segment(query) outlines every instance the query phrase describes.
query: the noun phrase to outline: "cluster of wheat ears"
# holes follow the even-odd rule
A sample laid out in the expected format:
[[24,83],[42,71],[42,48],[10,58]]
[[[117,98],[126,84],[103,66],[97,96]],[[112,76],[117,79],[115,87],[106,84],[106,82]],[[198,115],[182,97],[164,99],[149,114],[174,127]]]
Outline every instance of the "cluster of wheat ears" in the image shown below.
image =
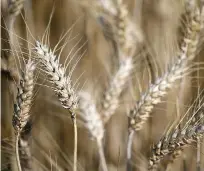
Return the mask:
[[[61,64],[60,57],[63,49],[67,43],[61,44],[65,40],[70,30],[66,31],[55,46],[51,49],[49,37],[51,21],[55,10],[53,8],[49,22],[42,38],[40,39],[33,37],[29,28],[26,24],[27,31],[34,43],[25,40],[28,44],[27,59],[19,57],[15,57],[22,61],[19,74],[15,73],[6,62],[4,55],[16,54],[15,50],[11,48],[15,30],[14,25],[16,16],[20,15],[24,18],[21,11],[25,2],[21,0],[15,0],[10,2],[6,2],[8,7],[3,18],[4,24],[2,28],[8,36],[9,48],[2,49],[1,66],[1,71],[11,76],[16,88],[16,97],[14,101],[12,125],[15,131],[15,155],[19,171],[26,170],[32,170],[32,163],[33,161],[28,140],[31,136],[32,125],[35,125],[35,120],[30,124],[32,116],[30,112],[36,96],[35,87],[38,83],[39,74],[43,75],[48,84],[45,88],[53,90],[61,105],[70,115],[73,124],[74,136],[69,139],[74,143],[73,156],[73,171],[79,170],[77,152],[79,134],[77,134],[78,118],[83,121],[83,124],[89,132],[93,140],[97,143],[97,147],[99,159],[99,168],[104,171],[108,171],[106,155],[104,152],[106,146],[105,139],[106,128],[113,115],[117,115],[117,111],[120,106],[121,95],[126,92],[127,84],[132,77],[137,63],[134,56],[139,56],[141,49],[148,48],[143,46],[145,41],[145,37],[142,31],[134,22],[129,12],[124,0],[96,0],[88,1],[84,0],[74,2],[80,7],[92,9],[88,12],[96,19],[105,34],[109,34],[115,46],[115,55],[117,55],[118,64],[114,74],[110,77],[109,81],[100,98],[100,103],[95,102],[94,95],[82,88],[78,90],[75,83],[72,79],[72,75],[76,68],[78,61],[73,65],[70,59]],[[197,0],[183,0],[182,25],[183,32],[182,37],[178,42],[179,47],[173,61],[169,63],[165,72],[149,82],[146,90],[140,92],[140,96],[135,103],[128,108],[124,114],[128,119],[128,139],[126,143],[126,165],[125,170],[129,171],[133,170],[134,161],[132,157],[132,148],[135,136],[143,130],[145,125],[152,116],[152,112],[157,104],[161,103],[163,99],[174,86],[180,81],[197,70],[203,64],[194,62],[195,57],[199,53],[202,42],[201,36],[204,26],[204,2]],[[204,133],[204,104],[202,88],[198,96],[190,106],[186,112],[178,120],[173,122],[164,133],[158,142],[149,147],[148,161],[148,165],[144,170],[159,170],[162,162],[167,161],[166,170],[171,169],[170,165],[183,153],[183,148],[201,143]],[[57,170],[64,170],[60,166],[56,166]],[[201,166],[196,169],[203,169]]]

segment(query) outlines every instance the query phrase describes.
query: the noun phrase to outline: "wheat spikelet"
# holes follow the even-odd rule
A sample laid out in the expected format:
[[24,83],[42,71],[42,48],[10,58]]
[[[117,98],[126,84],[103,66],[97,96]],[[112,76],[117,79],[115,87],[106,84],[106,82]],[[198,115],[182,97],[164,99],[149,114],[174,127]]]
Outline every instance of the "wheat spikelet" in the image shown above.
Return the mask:
[[47,46],[40,43],[41,42],[36,42],[36,46],[35,48],[36,52],[44,70],[48,75],[48,78],[50,82],[54,85],[54,90],[56,93],[62,105],[65,109],[69,109],[72,113],[71,114],[74,119],[75,117],[75,113],[73,112],[77,109],[78,105],[78,98],[71,84],[71,80],[70,76],[65,76],[65,69],[59,62],[59,57],[58,57],[50,50],[49,50]]
[[155,169],[157,168],[160,161],[167,155],[172,157],[172,160],[174,160],[182,153],[183,149],[189,145],[190,145],[195,142],[204,135],[204,127],[203,123],[204,119],[204,111],[203,104],[196,112],[193,116],[195,115],[195,117],[189,121],[188,121],[187,125],[182,128],[181,129],[181,124],[175,128],[168,134],[165,136],[153,147],[151,156],[149,162],[149,170]]
[[187,71],[188,71],[190,67],[188,65],[189,62],[194,59],[196,52],[197,46],[199,39],[199,34],[201,29],[203,25],[203,21],[201,20],[200,11],[198,7],[190,8],[191,10],[189,14],[187,15],[190,17],[190,21],[188,25],[187,26],[187,34],[183,37],[183,42],[180,49],[181,49],[176,61],[164,75],[156,80],[154,84],[151,84],[148,90],[143,94],[142,94],[140,99],[136,104],[134,108],[129,112],[129,121],[130,129],[132,129],[138,131],[142,128],[144,124],[149,117],[153,109],[156,104],[160,103],[162,97],[166,94],[167,94],[167,90],[171,88],[177,80],[182,78]]

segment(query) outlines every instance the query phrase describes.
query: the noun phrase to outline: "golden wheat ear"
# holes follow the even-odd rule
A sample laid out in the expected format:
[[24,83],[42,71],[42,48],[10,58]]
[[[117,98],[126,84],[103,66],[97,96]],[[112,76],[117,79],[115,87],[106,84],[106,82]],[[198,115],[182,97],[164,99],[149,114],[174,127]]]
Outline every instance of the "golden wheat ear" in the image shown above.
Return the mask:
[[[22,132],[29,120],[31,115],[30,116],[30,111],[32,103],[34,87],[34,77],[35,63],[34,65],[33,61],[29,60],[26,65],[25,68],[25,69],[22,75],[22,78],[18,87],[17,88],[18,92],[17,93],[16,103],[14,105],[14,109],[13,122],[13,126],[15,130],[16,134],[16,155],[18,167],[19,171],[21,171],[22,170],[21,161],[19,154],[19,144],[21,147],[22,143],[21,139],[21,134]],[[20,150],[23,151],[24,149]]]
[[143,126],[146,121],[149,117],[155,105],[161,102],[161,98],[165,96],[167,93],[168,89],[172,88],[177,80],[178,80],[184,77],[188,72],[191,68],[190,64],[195,57],[198,43],[199,42],[199,38],[200,32],[203,27],[203,22],[200,9],[198,6],[194,6],[190,8],[189,7],[187,3],[187,9],[186,14],[189,19],[189,21],[187,24],[187,32],[183,39],[183,41],[181,45],[179,54],[176,59],[175,63],[171,66],[170,66],[168,71],[161,77],[157,79],[156,79],[155,83],[150,85],[148,90],[144,93],[142,94],[140,99],[136,104],[134,108],[129,112],[129,121],[130,129],[132,129],[136,131],[139,131]]
[[130,130],[127,150],[129,158],[131,158],[131,148],[133,139],[133,135],[135,131],[141,130],[146,122],[150,116],[156,104],[158,104],[161,102],[161,98],[167,94],[169,89],[173,87],[177,80],[182,79],[185,75],[189,74],[192,68],[191,62],[195,58],[198,45],[199,41],[199,36],[201,31],[203,27],[202,10],[201,12],[199,5],[191,4],[187,1],[185,1],[186,15],[188,19],[187,28],[186,27],[187,32],[183,38],[180,49],[177,56],[174,64],[168,67],[169,69],[161,77],[156,79],[155,83],[149,85],[148,90],[142,94],[141,94],[140,98],[136,103],[134,107],[130,110],[128,115],[129,117],[129,130]]
[[59,57],[53,54],[55,53],[45,45],[44,45],[37,41],[36,44],[35,51],[39,60],[40,63],[43,70],[48,76],[48,81],[54,86],[53,89],[58,97],[59,100],[63,108],[68,109],[71,114],[72,122],[73,120],[74,130],[74,167],[74,171],[78,170],[77,169],[77,130],[76,115],[76,111],[78,108],[78,97],[72,85],[71,76],[72,75],[66,76],[65,73],[66,69],[59,62]]
[[74,118],[75,118],[75,113],[73,112],[77,109],[78,105],[78,98],[73,87],[72,86],[71,78],[70,77],[65,75],[65,69],[59,62],[59,57],[56,56],[47,46],[40,43],[41,42],[36,42],[36,45],[35,50],[37,54],[37,58],[39,59],[41,65],[44,70],[44,71],[48,76],[48,81],[54,85],[54,88],[53,88],[62,106],[66,109],[70,110],[71,112],[71,117]]
[[85,122],[85,124],[91,135],[96,141],[97,142],[100,159],[101,164],[103,171],[108,171],[107,167],[104,153],[102,140],[103,140],[105,130],[104,127],[103,122],[99,113],[97,110],[95,103],[95,101],[93,100],[91,95],[87,92],[83,92],[85,91],[79,93],[79,99],[80,97],[79,103],[79,107],[81,115],[81,116]]

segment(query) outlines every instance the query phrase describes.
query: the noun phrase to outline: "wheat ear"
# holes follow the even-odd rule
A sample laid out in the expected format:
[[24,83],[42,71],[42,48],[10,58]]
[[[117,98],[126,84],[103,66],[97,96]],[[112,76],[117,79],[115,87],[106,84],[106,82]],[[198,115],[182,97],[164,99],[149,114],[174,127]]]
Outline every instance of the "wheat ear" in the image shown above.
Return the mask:
[[150,85],[148,90],[142,94],[139,101],[137,101],[135,106],[129,112],[129,127],[130,131],[128,141],[128,145],[127,149],[129,161],[131,157],[131,150],[133,138],[133,131],[138,131],[142,129],[145,123],[149,117],[155,105],[161,102],[161,98],[167,94],[167,90],[173,87],[174,83],[178,80],[182,78],[187,72],[190,69],[189,62],[194,59],[196,52],[199,39],[199,35],[201,30],[203,26],[203,22],[200,11],[198,6],[192,8],[188,8],[190,4],[186,2],[186,14],[189,19],[189,22],[187,26],[187,32],[183,39],[183,40],[178,57],[177,56],[176,61],[162,77],[156,79],[155,83]]
[[114,113],[117,107],[118,107],[120,94],[121,94],[123,90],[125,85],[130,77],[133,68],[133,64],[131,56],[130,58],[125,59],[122,61],[121,62],[118,70],[111,80],[108,88],[105,93],[104,98],[102,102],[102,112],[103,121],[106,123]]
[[149,170],[153,170],[158,167],[159,162],[166,156],[168,155],[172,157],[172,160],[176,159],[181,153],[184,148],[189,145],[190,145],[195,142],[204,135],[204,124],[203,126],[204,118],[204,106],[202,105],[199,110],[196,111],[196,114],[192,115],[199,116],[196,120],[194,116],[194,118],[189,120],[186,126],[184,126],[181,130],[181,124],[175,128],[168,134],[165,136],[155,145],[153,147],[151,155],[149,162]]
[[136,131],[139,131],[143,126],[146,121],[149,117],[155,105],[161,102],[161,98],[163,97],[167,94],[167,90],[173,87],[174,83],[178,80],[180,79],[186,74],[190,67],[188,65],[190,61],[194,59],[199,39],[199,34],[203,25],[203,21],[201,19],[199,7],[195,7],[189,12],[187,16],[191,19],[187,26],[187,33],[184,37],[183,40],[178,57],[177,56],[176,61],[164,75],[156,80],[155,83],[150,85],[148,91],[143,94],[142,94],[140,99],[136,104],[134,108],[129,112],[129,121],[130,129],[132,129]]
[[75,92],[74,87],[73,89],[72,84],[70,76],[66,76],[65,73],[65,69],[59,62],[59,57],[57,57],[51,49],[37,41],[36,44],[35,50],[41,63],[45,73],[47,73],[49,82],[54,85],[54,90],[63,108],[68,109],[71,113],[71,117],[73,122],[74,128],[74,136],[75,134],[74,141],[74,167],[74,171],[78,170],[77,169],[77,133],[76,114],[76,110],[78,107],[78,97]]
[[26,0],[11,0],[9,4],[9,13],[14,16],[16,16],[20,13],[22,8],[23,8],[24,2]]
[[19,153],[19,141],[21,133],[23,129],[27,123],[30,118],[30,110],[32,102],[32,99],[34,87],[34,73],[35,67],[34,63],[30,60],[29,60],[25,67],[25,70],[20,81],[20,84],[18,88],[16,89],[18,90],[17,95],[16,102],[14,106],[14,113],[12,122],[16,133],[16,155],[18,167],[19,171],[21,171],[22,170],[20,162]]
[[81,115],[81,116],[85,122],[85,124],[91,135],[96,141],[98,146],[99,154],[102,167],[103,171],[108,171],[105,159],[105,157],[103,149],[102,140],[104,136],[104,129],[103,122],[100,115],[97,110],[95,103],[90,94],[86,92],[80,92],[79,95],[80,98],[79,103],[79,107]]

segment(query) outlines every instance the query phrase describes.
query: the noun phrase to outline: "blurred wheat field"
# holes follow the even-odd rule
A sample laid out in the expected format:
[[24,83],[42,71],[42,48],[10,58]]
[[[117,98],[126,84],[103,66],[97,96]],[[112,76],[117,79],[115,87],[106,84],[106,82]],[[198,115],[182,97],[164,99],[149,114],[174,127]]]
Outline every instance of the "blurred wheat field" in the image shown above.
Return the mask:
[[[31,107],[28,112],[30,116],[22,130],[20,142],[26,146],[23,150],[19,146],[21,170],[37,171],[52,170],[74,170],[74,128],[70,114],[76,113],[78,135],[77,140],[77,171],[103,170],[114,171],[145,171],[150,170],[171,171],[200,171],[204,169],[204,141],[203,137],[204,117],[203,97],[204,79],[203,65],[204,59],[204,30],[201,26],[195,25],[199,18],[193,17],[193,26],[189,29],[191,20],[185,16],[185,3],[190,3],[190,13],[195,2],[201,10],[203,6],[203,1],[189,0],[100,0],[59,0],[55,1],[45,0],[1,0],[1,125],[1,169],[5,171],[18,171],[16,159],[15,142],[16,133],[12,124],[12,118],[16,110],[14,104],[18,103],[19,88],[22,80],[25,76],[28,59],[32,59],[36,65],[34,73],[34,87]],[[41,58],[38,53],[44,48],[40,44],[36,51],[36,41],[47,44],[49,51],[54,49],[61,38],[63,38],[53,53],[59,56],[59,63],[67,66],[66,73],[59,76],[65,76],[70,74],[71,84],[79,99],[79,105],[80,111],[68,109],[61,105],[64,101],[56,88],[53,92],[53,85],[60,87],[55,81],[54,77],[50,76],[46,68],[49,64],[44,64],[44,68],[40,68]],[[171,130],[178,129],[174,132],[184,129],[182,124],[176,127],[181,122],[193,124],[189,126],[190,134],[181,141],[187,142],[188,138],[193,136],[193,142],[189,142],[189,146],[183,150],[176,160],[172,160],[166,153],[160,153],[161,148],[153,148],[155,144],[163,140]],[[171,71],[177,76],[171,77],[172,85],[162,85],[158,94],[150,97],[150,101],[156,99],[151,103],[145,99],[153,86],[159,84],[163,77],[170,81],[171,74],[164,74]],[[178,54],[187,48],[186,56],[192,58],[189,65],[180,64],[177,59]],[[149,168],[152,154],[160,156],[164,155],[157,168]],[[131,150],[131,158],[128,162],[127,153],[130,131],[134,132]],[[101,149],[104,153],[106,169],[101,159],[99,142],[101,142]],[[134,105],[137,109],[140,101],[147,108],[133,111]],[[194,28],[197,32],[184,39],[186,33],[192,33]],[[132,116],[130,111],[137,112],[137,120]],[[195,136],[197,129],[201,129],[200,137]],[[204,9],[200,21],[204,26]],[[174,67],[180,71],[175,71],[171,68],[176,62],[179,64]],[[55,73],[62,66],[60,65],[52,69]],[[186,115],[191,118],[190,121],[182,118]],[[183,135],[181,130],[176,138]],[[199,36],[196,35],[200,27],[201,28]],[[198,113],[199,117],[193,117]],[[44,36],[44,41],[40,42]],[[196,40],[191,42],[191,38]],[[177,141],[177,146],[181,146]],[[137,124],[133,123],[132,118]],[[193,119],[197,119],[194,123]]]

